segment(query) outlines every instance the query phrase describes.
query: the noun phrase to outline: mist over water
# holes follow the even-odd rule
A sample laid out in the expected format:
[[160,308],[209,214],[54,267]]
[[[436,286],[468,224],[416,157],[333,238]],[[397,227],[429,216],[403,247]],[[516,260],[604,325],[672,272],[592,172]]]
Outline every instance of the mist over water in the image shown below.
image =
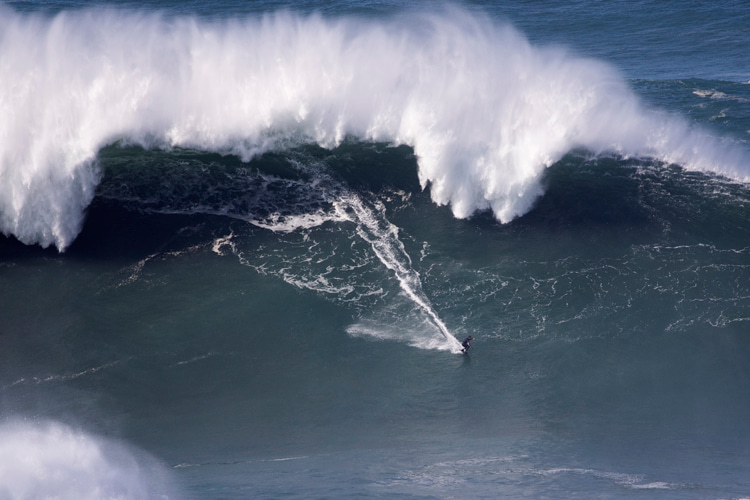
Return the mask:
[[136,452],[125,445],[89,435],[57,423],[31,423],[14,422],[0,424],[0,496],[5,499],[55,498],[68,500],[103,499],[150,499],[167,498],[171,491],[162,465],[142,452]]
[[0,174],[4,179],[0,193],[0,229],[23,242],[65,249],[76,238],[100,178],[96,157],[102,147],[115,142],[160,148],[185,147],[236,155],[246,161],[262,152],[307,143],[333,148],[347,137],[409,145],[417,155],[419,181],[438,205],[449,204],[455,216],[461,218],[489,208],[502,223],[526,213],[541,193],[542,172],[574,147],[642,156],[743,180],[747,179],[746,152],[739,147],[706,134],[680,118],[645,108],[616,70],[603,62],[579,57],[561,48],[532,46],[515,28],[454,7],[441,8],[436,14],[411,13],[391,19],[326,18],[289,12],[227,21],[214,21],[113,9],[89,9],[49,15],[20,13],[0,6],[2,70],[0,78]]

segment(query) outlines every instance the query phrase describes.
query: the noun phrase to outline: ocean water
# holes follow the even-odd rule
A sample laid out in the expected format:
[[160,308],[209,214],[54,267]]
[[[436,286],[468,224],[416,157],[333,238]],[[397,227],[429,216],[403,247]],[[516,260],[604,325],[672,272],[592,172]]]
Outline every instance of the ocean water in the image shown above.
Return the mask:
[[[361,498],[595,498],[750,499],[750,51],[750,6],[745,2],[469,2],[319,2],[153,1],[92,2],[60,1],[0,3],[0,498],[122,499]],[[460,354],[460,340],[476,337],[468,354]]]

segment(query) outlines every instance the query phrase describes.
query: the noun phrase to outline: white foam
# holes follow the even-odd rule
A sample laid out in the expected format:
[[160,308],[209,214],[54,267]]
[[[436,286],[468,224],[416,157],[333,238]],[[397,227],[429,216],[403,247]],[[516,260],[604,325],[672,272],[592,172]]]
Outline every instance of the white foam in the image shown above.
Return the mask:
[[[340,217],[351,221],[357,224],[357,232],[362,239],[369,243],[380,261],[394,273],[404,294],[427,315],[443,337],[440,341],[420,338],[420,346],[430,348],[448,349],[455,353],[461,352],[461,345],[440,318],[422,289],[421,279],[418,272],[412,267],[411,259],[398,236],[398,227],[389,222],[384,214],[385,208],[381,203],[370,209],[357,195],[349,194],[344,196],[334,205]],[[372,329],[363,329],[360,325],[349,329],[350,335],[354,332],[361,333]],[[371,334],[376,337],[383,337],[382,330]]]
[[650,482],[644,482],[644,477],[640,475],[602,471],[593,469],[573,468],[567,468],[563,467],[544,470],[534,470],[534,473],[545,475],[570,474],[577,474],[591,476],[597,478],[609,480],[618,485],[632,489],[641,490],[645,490],[650,489],[654,490],[677,489],[684,485],[660,481]]
[[277,213],[273,214],[265,219],[250,218],[246,219],[253,225],[276,232],[289,233],[301,229],[310,229],[331,221],[340,221],[341,219],[334,214],[327,213],[321,209],[312,213],[308,213],[296,215],[282,215]]
[[465,217],[480,209],[492,209],[501,222],[525,213],[540,193],[540,174],[573,147],[584,146],[596,152],[607,150],[629,155],[642,155],[747,180],[747,161],[743,152],[690,127],[683,119],[645,110],[619,74],[608,65],[557,49],[534,47],[514,29],[455,8],[428,15],[411,14],[384,21],[306,17],[288,13],[238,21],[216,22],[103,9],[68,12],[50,18],[35,14],[20,14],[0,5],[0,230],[25,242],[64,248],[75,239],[99,179],[95,159],[100,147],[118,140],[154,147],[183,146],[240,155],[244,160],[264,151],[299,142],[315,142],[325,147],[337,146],[347,135],[413,146],[418,159],[420,181],[438,204],[450,204],[456,217]]
[[63,500],[138,499],[168,499],[167,486],[161,473],[161,467],[151,458],[124,445],[88,434],[57,423],[32,424],[28,423],[0,423],[0,498],[7,499],[52,498]]
[[697,89],[693,91],[693,94],[700,97],[713,99],[718,100],[731,100],[739,102],[750,102],[750,99],[742,97],[729,95],[723,92],[711,89],[712,90],[701,90]]
[[448,351],[456,353],[455,342],[447,337],[431,322],[417,321],[412,318],[406,319],[401,317],[397,320],[391,319],[390,323],[382,320],[377,321],[363,320],[349,326],[346,330],[349,335],[356,338],[361,337],[379,340],[405,342],[412,346],[420,349]]

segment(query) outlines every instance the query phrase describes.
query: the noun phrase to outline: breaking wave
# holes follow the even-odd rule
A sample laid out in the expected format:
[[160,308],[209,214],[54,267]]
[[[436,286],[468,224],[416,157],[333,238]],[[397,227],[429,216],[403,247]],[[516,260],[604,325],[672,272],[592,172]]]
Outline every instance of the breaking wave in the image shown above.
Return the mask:
[[583,58],[557,47],[535,47],[514,28],[452,7],[433,15],[407,14],[389,20],[337,19],[282,13],[238,20],[213,21],[110,9],[90,9],[49,16],[19,13],[0,5],[0,230],[28,244],[54,245],[62,251],[76,238],[101,176],[97,163],[98,150],[112,143],[135,144],[150,148],[186,147],[237,155],[245,161],[262,152],[310,142],[332,148],[349,136],[412,146],[418,159],[419,179],[437,205],[449,204],[456,217],[464,218],[479,210],[491,209],[502,223],[525,213],[542,192],[541,173],[574,147],[652,158],[741,180],[749,178],[744,151],[695,128],[681,118],[645,108],[616,69],[600,61]]
[[58,423],[33,424],[16,422],[0,424],[0,498],[7,499],[50,498],[76,500],[93,499],[157,499],[166,500],[170,498],[166,478],[155,460],[122,444],[89,435]]

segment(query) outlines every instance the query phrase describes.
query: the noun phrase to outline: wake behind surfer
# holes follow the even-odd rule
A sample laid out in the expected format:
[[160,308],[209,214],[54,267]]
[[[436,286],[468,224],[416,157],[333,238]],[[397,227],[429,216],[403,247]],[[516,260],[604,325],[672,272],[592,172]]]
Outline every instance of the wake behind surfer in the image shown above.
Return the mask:
[[467,353],[468,349],[472,348],[470,341],[474,339],[473,338],[472,336],[469,336],[463,340],[462,345],[463,349],[462,350],[463,353]]

